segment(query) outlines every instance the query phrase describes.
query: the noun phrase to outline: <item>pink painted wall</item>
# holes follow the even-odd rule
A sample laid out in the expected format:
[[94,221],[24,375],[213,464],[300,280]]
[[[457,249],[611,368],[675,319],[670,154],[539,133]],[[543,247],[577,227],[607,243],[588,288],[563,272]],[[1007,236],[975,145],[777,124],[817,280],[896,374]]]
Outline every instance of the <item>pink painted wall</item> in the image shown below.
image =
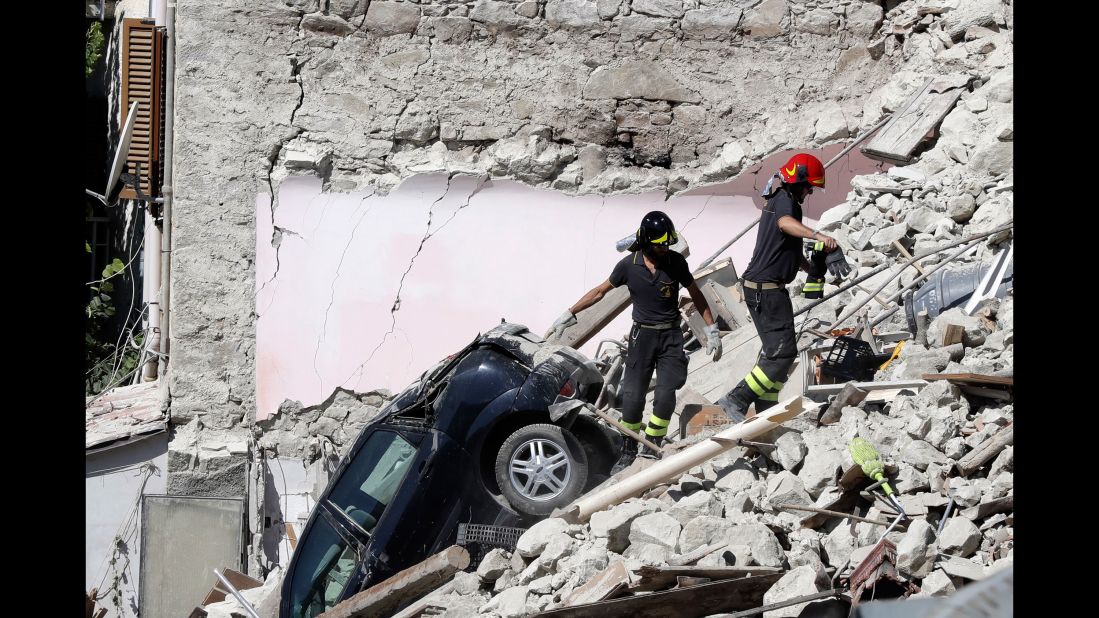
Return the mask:
[[[687,239],[693,269],[758,216],[759,189],[790,153],[778,153],[732,182],[694,190],[665,201],[663,192],[608,196],[571,196],[506,180],[482,181],[463,175],[449,181],[444,173],[409,178],[387,196],[322,193],[319,178],[295,177],[282,182],[273,222],[267,195],[257,196],[257,419],[267,418],[288,398],[310,405],[324,401],[337,386],[362,391],[385,387],[398,392],[436,361],[457,350],[504,318],[540,333],[585,292],[607,278],[619,258],[613,243],[635,230],[641,217],[650,210],[664,210]],[[806,218],[816,218],[828,207],[844,201],[852,175],[873,172],[877,164],[854,153],[829,168],[827,193],[816,193],[807,201]],[[748,265],[755,237],[753,229],[721,257],[732,256],[739,273]],[[599,339],[619,337],[629,329],[629,309],[581,350],[592,355]],[[275,225],[284,231],[278,250],[270,244]],[[825,160],[843,148],[838,144],[815,154]],[[399,309],[391,312],[399,293]]]

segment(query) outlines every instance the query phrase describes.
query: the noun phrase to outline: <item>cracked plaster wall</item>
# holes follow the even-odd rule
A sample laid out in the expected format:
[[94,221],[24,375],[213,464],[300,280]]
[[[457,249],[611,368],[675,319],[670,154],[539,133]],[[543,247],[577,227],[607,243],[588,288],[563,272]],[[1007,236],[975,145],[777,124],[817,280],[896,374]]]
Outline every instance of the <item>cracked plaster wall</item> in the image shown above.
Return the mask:
[[[193,423],[222,442],[219,453],[246,440],[257,409],[257,329],[263,329],[256,294],[273,275],[255,248],[303,242],[290,223],[284,231],[260,229],[284,218],[274,197],[295,189],[281,182],[292,173],[309,172],[323,179],[321,202],[339,203],[350,229],[375,194],[383,195],[416,173],[443,172],[485,173],[564,193],[599,194],[651,191],[658,196],[733,177],[752,162],[784,146],[805,147],[843,138],[877,122],[887,107],[864,109],[864,97],[891,76],[902,57],[888,54],[875,61],[866,47],[882,17],[874,2],[754,0],[733,2],[660,0],[509,2],[254,1],[230,0],[212,4],[180,0],[177,11],[176,158],[173,271],[172,413],[175,424]],[[332,306],[321,332],[348,318],[339,299],[343,284],[326,275],[316,285]],[[349,361],[316,341],[300,350],[320,367],[343,368]],[[493,298],[493,312],[540,327],[560,311],[559,305],[512,315]],[[401,252],[415,251],[426,225],[426,211],[405,214],[411,226]],[[372,320],[393,325],[389,311],[394,294],[386,287],[377,306],[365,308]],[[590,233],[595,247],[622,236],[623,226],[611,223]],[[413,273],[431,268],[434,252],[446,246],[427,242]],[[393,333],[427,322],[409,310]],[[600,268],[593,266],[569,291],[578,294]],[[377,350],[388,363],[412,365],[384,347]],[[405,287],[412,299],[422,280],[412,274]],[[482,256],[488,251],[479,232],[471,243]],[[340,378],[321,378],[313,390],[336,385]],[[407,254],[392,262],[409,266]],[[454,209],[449,197],[438,206]]]

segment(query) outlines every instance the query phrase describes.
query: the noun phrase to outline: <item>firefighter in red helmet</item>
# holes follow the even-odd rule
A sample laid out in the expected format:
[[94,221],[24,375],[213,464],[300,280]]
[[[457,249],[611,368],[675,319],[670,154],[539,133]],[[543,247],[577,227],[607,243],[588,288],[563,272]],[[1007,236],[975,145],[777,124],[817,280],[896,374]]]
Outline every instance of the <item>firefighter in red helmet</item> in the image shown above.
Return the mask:
[[[808,272],[810,277],[803,292],[807,297],[822,297],[825,268],[841,279],[851,270],[836,242],[832,237],[809,228],[802,223],[802,204],[816,187],[825,188],[825,169],[819,159],[807,153],[800,153],[793,156],[768,183],[763,195],[767,201],[762,213],[754,251],[750,262],[742,277],[744,297],[762,345],[757,363],[734,389],[719,399],[718,403],[734,421],[743,420],[748,407],[754,403],[757,413],[777,404],[777,398],[797,354],[792,304],[786,287],[795,277],[799,268]],[[812,241],[809,260],[803,256],[803,238]]]

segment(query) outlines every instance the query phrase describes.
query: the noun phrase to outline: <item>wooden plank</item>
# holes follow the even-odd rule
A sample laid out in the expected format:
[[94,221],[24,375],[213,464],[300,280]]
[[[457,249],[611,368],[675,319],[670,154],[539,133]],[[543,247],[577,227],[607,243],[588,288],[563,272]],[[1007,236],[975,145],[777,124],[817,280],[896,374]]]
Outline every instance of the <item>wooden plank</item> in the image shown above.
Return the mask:
[[950,84],[941,83],[933,86],[933,80],[929,80],[909,101],[902,112],[898,114],[879,132],[869,144],[861,149],[862,154],[874,159],[903,164],[911,162],[913,152],[930,132],[934,131],[954,106],[963,92],[963,88],[945,88]]
[[600,601],[609,598],[618,591],[629,585],[629,573],[623,561],[617,560],[601,571],[583,585],[573,591],[562,600],[562,607],[571,607]]
[[973,396],[978,396],[1003,401],[1011,401],[1013,398],[1010,389],[1004,390],[962,384],[958,388],[964,393]]
[[699,618],[723,611],[736,611],[754,608],[762,604],[763,596],[783,575],[777,573],[720,581],[682,589],[663,591],[542,612],[535,616],[563,618],[606,618],[610,616],[630,616],[634,618]]
[[869,392],[859,388],[853,383],[849,382],[844,384],[842,388],[822,415],[819,422],[824,425],[833,424],[840,421],[842,409],[848,406],[857,406],[865,400]]
[[[577,324],[566,329],[559,337],[547,339],[548,343],[579,348],[597,334],[631,304],[628,288],[624,285],[615,288],[605,294],[601,300],[592,306],[576,314]],[[680,233],[678,242],[670,247],[685,257],[689,257],[689,248],[685,237]]]
[[706,298],[712,311],[722,318],[732,331],[750,324],[747,308],[739,296],[734,294],[734,289],[721,285],[711,279],[701,286],[701,290]]
[[941,345],[944,347],[962,342],[964,337],[964,326],[956,324],[948,324],[945,325],[942,336]]
[[424,595],[421,599],[409,605],[389,618],[415,618],[421,615],[430,607],[435,606],[442,596],[446,595],[453,591],[454,587],[453,578],[449,582]]
[[806,388],[805,396],[809,397],[817,401],[822,400],[827,397],[841,392],[845,384],[851,384],[860,389],[868,391],[868,399],[875,391],[892,390],[920,390],[928,385],[927,380],[892,380],[894,381],[866,382],[853,382],[834,384],[812,385]]
[[318,616],[318,618],[365,618],[389,613],[404,603],[419,598],[450,578],[458,571],[468,567],[470,560],[469,552],[465,548],[454,545],[402,571],[378,584],[358,593]]
[[961,459],[956,462],[955,466],[961,476],[967,476],[997,455],[1007,446],[1013,444],[1013,425],[1008,425],[1000,430]]
[[284,522],[284,528],[292,550],[296,549],[297,536],[292,524],[288,522]]
[[747,567],[730,566],[724,567],[672,566],[660,567],[645,565],[633,572],[640,578],[630,586],[630,592],[640,592],[662,590],[675,583],[678,577],[701,577],[716,581],[721,581],[748,576],[782,574],[784,569],[772,567],[753,566]]
[[924,379],[929,381],[938,380],[947,380],[956,383],[963,384],[1006,386],[1013,386],[1013,377],[1006,377],[972,373],[934,374],[929,373],[921,376]]

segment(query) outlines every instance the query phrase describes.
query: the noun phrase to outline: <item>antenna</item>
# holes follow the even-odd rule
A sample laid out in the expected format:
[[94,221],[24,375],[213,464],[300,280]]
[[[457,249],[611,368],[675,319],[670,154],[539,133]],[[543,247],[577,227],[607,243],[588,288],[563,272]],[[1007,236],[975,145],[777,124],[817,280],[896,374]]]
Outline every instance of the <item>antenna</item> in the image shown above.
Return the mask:
[[95,197],[107,207],[107,199],[120,177],[125,160],[125,155],[129,149],[136,119],[136,113],[140,102],[136,101],[130,106],[124,125],[118,149],[116,150],[106,188],[102,196],[88,189],[85,190],[86,194]]

